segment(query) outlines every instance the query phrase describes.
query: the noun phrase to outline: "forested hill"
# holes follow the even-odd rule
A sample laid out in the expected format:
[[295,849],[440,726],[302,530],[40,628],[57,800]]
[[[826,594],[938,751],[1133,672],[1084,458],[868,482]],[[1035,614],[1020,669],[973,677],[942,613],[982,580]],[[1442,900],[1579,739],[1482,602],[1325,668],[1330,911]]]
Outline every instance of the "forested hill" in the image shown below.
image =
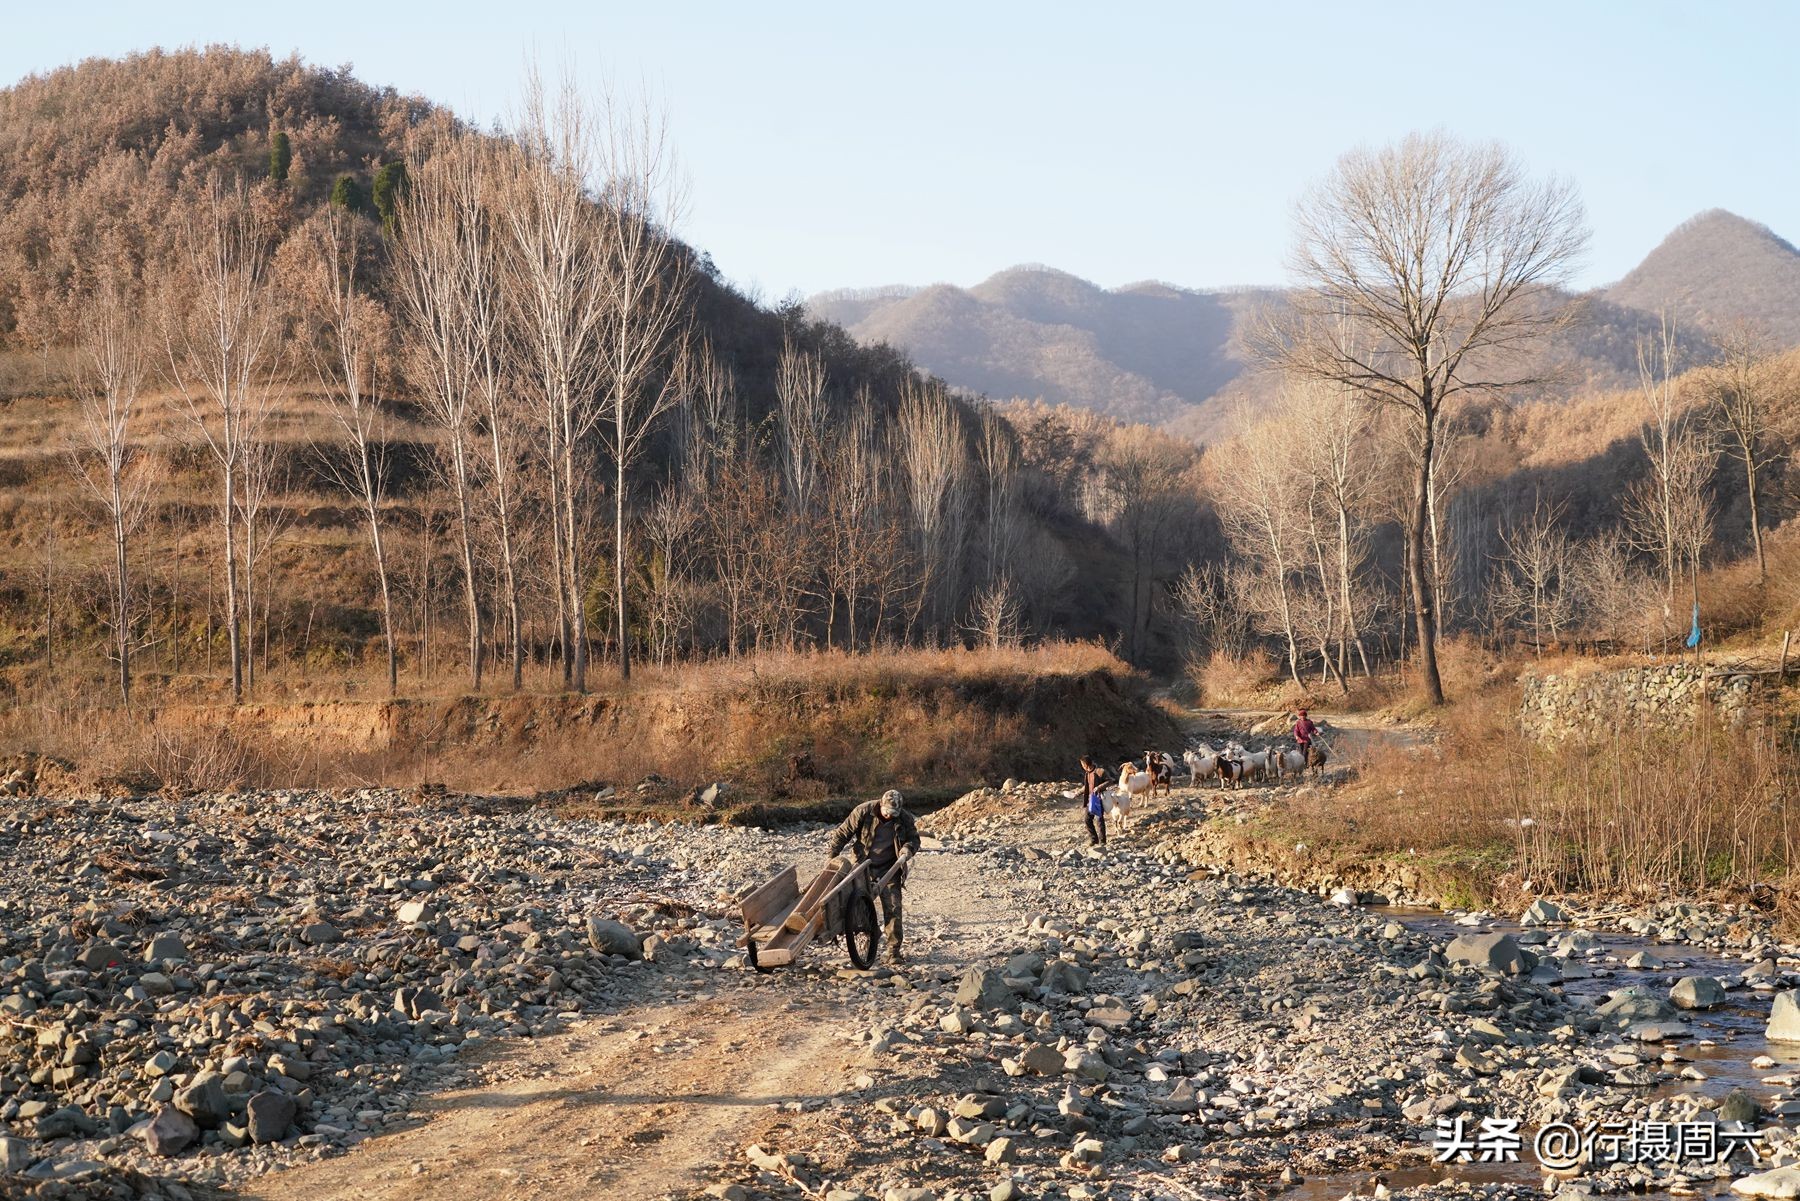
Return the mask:
[[[545,427],[525,364],[510,360],[501,373],[505,419],[465,429],[496,457],[470,474],[467,514],[460,519],[446,447],[453,435],[424,395],[399,286],[393,216],[420,146],[497,143],[431,102],[267,51],[218,46],[82,62],[0,90],[0,447],[7,493],[0,507],[0,689],[73,661],[91,681],[103,679],[123,620],[144,681],[216,688],[226,656],[226,591],[219,513],[237,523],[249,650],[259,680],[289,671],[366,673],[381,653],[381,595],[355,498],[340,487],[343,449],[319,374],[320,235],[328,213],[353,213],[369,252],[360,284],[374,308],[386,540],[402,675],[470,671],[473,653],[457,640],[471,610],[489,664],[519,656],[547,673],[563,658],[556,540],[570,531],[592,549],[579,582],[598,661],[611,653],[613,474],[597,422],[580,434],[579,511],[555,526],[556,491],[543,477]],[[1025,432],[917,371],[901,349],[866,344],[795,307],[765,308],[728,285],[703,249],[671,242],[687,305],[643,387],[680,394],[629,467],[627,579],[633,645],[656,661],[742,649],[990,641],[1022,632],[1112,639],[1134,658],[1173,663],[1175,630],[1150,598],[1215,536],[1198,500],[1169,492],[1197,452],[1178,438],[1050,416]],[[221,507],[220,466],[183,403],[167,336],[180,322],[184,261],[214,178],[236,188],[267,255],[259,302],[280,331],[253,376],[266,391],[250,457],[258,490]],[[109,287],[125,292],[144,354],[144,393],[130,435],[146,498],[131,533],[135,571],[119,617],[101,509],[70,468],[86,412],[79,400],[93,317]],[[1147,455],[1158,467],[1157,504],[1186,508],[1145,535],[1134,506]],[[529,340],[514,330],[498,344],[513,355]],[[501,470],[519,472],[515,491],[499,496]],[[718,461],[696,474],[702,444]],[[507,322],[524,310],[502,300]]]

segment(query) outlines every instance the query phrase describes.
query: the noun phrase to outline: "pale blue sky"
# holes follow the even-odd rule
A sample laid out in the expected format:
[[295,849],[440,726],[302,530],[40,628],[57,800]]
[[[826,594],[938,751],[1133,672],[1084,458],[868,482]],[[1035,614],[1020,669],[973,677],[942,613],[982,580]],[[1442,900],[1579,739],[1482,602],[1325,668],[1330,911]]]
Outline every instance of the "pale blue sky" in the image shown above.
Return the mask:
[[943,280],[969,285],[1015,262],[1047,262],[1110,286],[1150,277],[1192,286],[1281,282],[1293,199],[1346,148],[1440,125],[1467,138],[1501,138],[1537,170],[1569,175],[1580,185],[1595,235],[1580,280],[1597,285],[1622,275],[1676,224],[1706,207],[1726,207],[1800,240],[1800,86],[1794,82],[1800,5],[1772,3],[1427,3],[1057,4],[911,3],[886,7],[836,3],[547,4],[522,0],[412,4],[89,3],[9,12],[0,46],[0,77],[7,81],[87,56],[218,41],[296,52],[321,65],[351,63],[365,81],[423,94],[483,122],[509,105],[527,54],[648,85],[666,101],[693,195],[685,233],[732,278],[775,300],[792,290]]

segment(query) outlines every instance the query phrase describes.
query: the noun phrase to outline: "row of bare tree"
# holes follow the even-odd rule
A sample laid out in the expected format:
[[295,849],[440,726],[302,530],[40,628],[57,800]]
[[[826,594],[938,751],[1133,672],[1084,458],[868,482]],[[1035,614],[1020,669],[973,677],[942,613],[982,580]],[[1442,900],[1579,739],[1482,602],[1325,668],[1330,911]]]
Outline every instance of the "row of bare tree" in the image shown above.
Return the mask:
[[[597,646],[629,677],[632,661],[806,646],[862,649],[888,642],[1015,638],[1033,611],[1050,623],[1049,595],[1073,573],[1043,524],[1060,500],[1028,495],[1027,446],[1010,421],[910,372],[881,387],[832,377],[825,354],[792,339],[781,349],[770,395],[748,395],[696,321],[696,262],[671,233],[682,202],[663,127],[644,110],[533,82],[516,126],[502,138],[432,124],[418,131],[392,221],[382,226],[336,205],[292,221],[274,189],[212,175],[189,181],[161,249],[93,290],[81,342],[81,431],[72,460],[106,518],[113,542],[106,621],[120,692],[128,702],[149,601],[134,578],[132,541],[151,503],[160,431],[145,429],[144,393],[172,391],[185,450],[203,458],[213,494],[214,558],[223,575],[224,649],[234,698],[255,685],[255,622],[270,609],[269,549],[287,526],[296,434],[281,406],[323,401],[330,433],[304,430],[307,463],[352,502],[371,568],[389,691],[398,689],[404,624],[393,559],[397,524],[425,555],[418,643],[428,639],[434,524],[397,493],[396,450],[424,427],[435,457],[429,485],[442,488],[469,686],[483,688],[497,654],[515,689],[522,684],[531,613],[553,612],[551,650],[569,686],[582,690]],[[1107,427],[1103,464],[1055,488],[1079,491],[1078,508],[1128,554],[1129,641],[1145,642],[1191,450],[1150,430]]]

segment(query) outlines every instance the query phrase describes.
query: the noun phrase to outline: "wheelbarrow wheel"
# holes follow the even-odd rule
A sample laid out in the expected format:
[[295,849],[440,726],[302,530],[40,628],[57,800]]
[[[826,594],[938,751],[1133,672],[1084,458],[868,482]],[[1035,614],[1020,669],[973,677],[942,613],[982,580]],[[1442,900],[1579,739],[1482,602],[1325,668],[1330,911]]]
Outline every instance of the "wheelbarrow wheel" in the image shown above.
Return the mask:
[[870,969],[876,962],[880,938],[873,899],[865,894],[858,894],[848,899],[844,915],[846,948],[852,964],[859,969]]

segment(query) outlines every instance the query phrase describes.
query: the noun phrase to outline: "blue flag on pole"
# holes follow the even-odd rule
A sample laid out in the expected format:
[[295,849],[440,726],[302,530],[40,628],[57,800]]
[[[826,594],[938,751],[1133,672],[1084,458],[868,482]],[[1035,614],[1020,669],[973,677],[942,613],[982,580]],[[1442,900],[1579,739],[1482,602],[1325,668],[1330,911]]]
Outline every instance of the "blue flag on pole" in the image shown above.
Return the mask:
[[1697,602],[1693,605],[1692,626],[1686,641],[1686,646],[1691,649],[1698,648],[1702,639],[1702,634],[1700,624],[1700,610]]

